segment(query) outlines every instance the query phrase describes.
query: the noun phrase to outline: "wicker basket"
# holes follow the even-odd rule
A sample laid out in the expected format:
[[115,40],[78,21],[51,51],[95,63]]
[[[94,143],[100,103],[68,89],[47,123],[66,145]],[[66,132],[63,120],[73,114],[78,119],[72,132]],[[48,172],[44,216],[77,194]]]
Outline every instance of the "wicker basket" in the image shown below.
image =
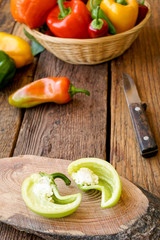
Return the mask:
[[26,26],[25,27],[26,30],[37,39],[38,42],[42,45],[50,52],[60,59],[66,62],[73,64],[85,64],[92,65],[97,64],[108,61],[123,54],[131,45],[138,36],[141,30],[148,20],[151,14],[150,7],[149,3],[146,2],[146,6],[148,6],[149,10],[144,20],[133,28],[132,29],[122,33],[111,36],[104,37],[92,39],[74,39],[54,37],[48,36],[41,33],[36,30],[32,30]]

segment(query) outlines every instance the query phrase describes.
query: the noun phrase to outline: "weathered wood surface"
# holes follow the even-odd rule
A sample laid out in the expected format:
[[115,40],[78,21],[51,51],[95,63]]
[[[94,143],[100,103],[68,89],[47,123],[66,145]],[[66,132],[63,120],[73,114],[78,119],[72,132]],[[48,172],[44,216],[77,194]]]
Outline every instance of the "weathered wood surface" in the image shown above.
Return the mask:
[[[160,63],[159,59],[160,55],[160,37],[159,32],[160,26],[159,19],[160,9],[158,1],[149,0],[152,10],[152,14],[151,18],[138,38],[129,50],[122,56],[112,61],[111,65],[106,63],[95,66],[76,66],[64,63],[53,56],[49,52],[44,52],[33,64],[17,71],[13,83],[0,92],[0,157],[16,156],[20,154],[32,154],[60,158],[71,159],[76,159],[80,157],[93,156],[109,160],[116,168],[119,174],[155,194],[160,197],[159,186],[160,182],[159,175],[160,163],[158,162],[160,154],[151,159],[145,160],[140,157],[139,149],[136,141],[121,83],[121,71],[127,72],[133,77],[137,85],[142,100],[147,102],[148,108],[147,112],[152,129],[155,135],[158,146],[160,146],[160,141],[159,137],[160,129],[159,121],[160,117],[160,85],[159,81],[160,77],[159,67]],[[10,93],[30,81],[46,76],[53,75],[68,76],[77,87],[84,87],[92,92],[89,98],[85,96],[76,96],[73,102],[63,106],[58,106],[54,104],[47,104],[28,110],[19,110],[9,106],[7,99]],[[24,36],[22,30],[17,23],[14,22],[10,12],[9,0],[0,0],[0,31],[14,33],[15,35]],[[3,240],[40,240],[40,238],[33,235],[18,231],[5,224],[0,224],[0,239]],[[111,106],[111,120],[110,117],[110,108],[107,115],[107,104]],[[106,101],[108,92],[108,101],[111,92],[111,103]],[[110,127],[111,123],[111,136],[109,140]],[[107,82],[111,83],[107,90]]]
[[[75,66],[64,63],[56,58],[48,52],[44,52],[40,57],[35,73],[35,66],[37,62],[18,71],[13,83],[2,94],[6,96],[1,99],[1,106],[8,106],[4,108],[0,107],[3,112],[3,123],[1,120],[1,136],[0,134],[1,153],[0,157],[5,157],[22,154],[31,154],[70,159],[75,159],[87,156],[95,156],[106,159],[106,122],[107,112],[106,114],[107,88],[106,76],[107,74],[107,64],[102,64],[94,68],[90,66]],[[60,106],[53,104],[47,104],[26,111],[24,110],[20,110],[10,107],[7,101],[9,94],[26,83],[43,77],[46,76],[66,76],[78,87],[82,87],[82,86],[91,91],[91,95],[89,98],[83,95],[75,97],[74,101],[64,106]],[[1,11],[5,17],[1,18],[1,24],[0,31],[4,31],[25,37],[18,23],[14,27],[14,22],[10,16],[10,12],[6,11],[9,6],[9,1],[4,1],[1,7]],[[6,225],[1,224],[1,230],[0,234],[2,239],[31,239],[39,239],[37,237],[14,230]],[[9,88],[11,92],[7,92]]]
[[[82,192],[82,200],[80,205],[74,213],[64,218],[56,219],[48,219],[40,216],[30,211],[26,206],[21,196],[21,185],[25,178],[36,172],[41,172],[52,173],[54,165],[54,172],[63,172],[66,176],[70,177],[67,171],[68,166],[72,161],[61,159],[49,158],[30,155],[25,155],[16,157],[0,159],[1,163],[0,178],[0,205],[1,213],[0,220],[5,223],[9,224],[20,230],[38,234],[45,239],[94,239],[96,235],[98,240],[108,239],[124,239],[124,236],[129,238],[135,235],[140,238],[153,235],[154,239],[158,239],[159,235],[158,231],[154,231],[158,228],[159,224],[160,205],[152,201],[153,195],[149,195],[145,191],[146,197],[139,188],[127,180],[121,177],[122,187],[122,192],[121,197],[117,204],[112,208],[106,209],[101,209],[100,205],[101,199],[101,194],[97,191],[92,191],[85,193],[78,189],[73,181],[70,187],[66,187],[62,180],[55,180],[61,195],[67,195],[79,192]],[[10,201],[10,196],[12,196],[12,201]],[[138,229],[134,227],[138,225]],[[157,197],[157,201],[160,201]]]
[[[110,157],[111,162],[116,168],[120,175],[124,176],[124,177],[148,190],[159,197],[160,195],[160,123],[160,80],[160,36],[159,32],[160,28],[159,16],[160,12],[160,7],[158,1],[150,1],[151,4],[152,14],[151,18],[138,38],[129,50],[122,56],[115,60],[111,64],[112,78],[111,99],[111,159]],[[137,86],[140,97],[142,101],[147,103],[147,109],[146,113],[149,120],[149,123],[154,134],[159,149],[159,153],[154,157],[147,159],[141,157],[138,144],[137,144],[135,135],[131,121],[129,112],[122,85],[122,72],[125,72],[132,76]]]
[[[81,94],[76,96],[73,101],[66,105],[46,104],[40,106],[26,111],[24,117],[18,139],[14,154],[14,156],[21,154],[31,154],[68,159],[72,159],[72,160],[83,157],[92,156],[96,156],[101,158],[105,158],[106,126],[106,88],[107,88],[105,79],[106,73],[106,63],[95,67],[89,66],[74,66],[63,62],[57,59],[47,51],[40,56],[35,76],[35,80],[45,76],[66,76],[71,80],[73,84],[80,88],[84,85],[86,89],[90,91],[91,95],[90,97]],[[44,61],[50,64],[43,64]]]

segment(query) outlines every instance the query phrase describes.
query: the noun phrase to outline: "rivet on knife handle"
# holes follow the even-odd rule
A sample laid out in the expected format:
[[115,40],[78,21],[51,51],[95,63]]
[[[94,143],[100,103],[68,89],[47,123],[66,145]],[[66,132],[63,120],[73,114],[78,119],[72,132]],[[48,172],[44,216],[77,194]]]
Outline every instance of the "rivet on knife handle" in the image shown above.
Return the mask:
[[133,103],[129,105],[129,106],[131,117],[136,134],[136,136],[140,146],[141,155],[144,157],[151,157],[157,154],[158,150],[155,140],[149,125],[145,111],[142,103]]

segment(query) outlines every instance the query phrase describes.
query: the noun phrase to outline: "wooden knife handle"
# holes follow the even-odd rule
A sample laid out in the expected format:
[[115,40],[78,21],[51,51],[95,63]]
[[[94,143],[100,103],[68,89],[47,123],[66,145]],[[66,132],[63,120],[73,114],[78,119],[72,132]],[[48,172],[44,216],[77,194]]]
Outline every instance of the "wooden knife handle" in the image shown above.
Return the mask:
[[142,156],[147,158],[156,155],[158,151],[158,147],[157,146],[153,135],[148,122],[145,110],[142,103],[134,103],[129,105],[130,112],[132,121],[135,131],[137,139],[139,143],[141,154]]

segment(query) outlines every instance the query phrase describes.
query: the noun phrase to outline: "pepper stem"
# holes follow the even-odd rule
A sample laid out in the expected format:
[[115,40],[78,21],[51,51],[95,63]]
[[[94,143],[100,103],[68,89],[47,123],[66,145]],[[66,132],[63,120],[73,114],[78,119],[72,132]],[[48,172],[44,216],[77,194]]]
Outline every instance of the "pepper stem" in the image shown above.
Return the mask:
[[123,5],[128,5],[128,2],[125,0],[116,0],[115,2],[120,4]]
[[71,183],[70,179],[62,173],[58,173],[48,174],[43,172],[39,172],[39,173],[41,177],[46,176],[50,177],[51,179],[52,177],[52,180],[57,178],[61,178],[65,183],[66,185],[70,185]]
[[98,6],[97,6],[96,19],[96,24],[99,25],[99,11],[100,7]]
[[93,0],[91,0],[90,3],[91,9],[93,10],[95,8],[93,4]]
[[145,0],[141,0],[137,2],[140,4],[138,5],[144,5]]
[[99,12],[100,8],[101,7],[97,6],[96,11],[96,17],[93,21],[92,19],[91,25],[93,29],[96,29],[101,30],[102,27],[104,23],[102,19],[99,18]]
[[58,0],[58,2],[57,0],[60,11],[58,18],[59,19],[63,19],[64,18],[71,13],[71,8],[69,7],[70,8],[65,8],[63,2],[63,0]]
[[95,8],[98,6],[99,6],[102,0],[97,0],[95,1],[93,0],[90,1],[91,10],[97,9]]
[[65,175],[62,173],[54,173],[49,175],[53,177],[53,179],[59,178],[63,180],[67,186],[71,184],[71,182],[69,178]]
[[86,90],[82,89],[79,89],[75,87],[70,83],[69,90],[68,92],[71,98],[74,96],[72,95],[75,95],[77,93],[84,93],[88,96],[90,96],[90,92]]

